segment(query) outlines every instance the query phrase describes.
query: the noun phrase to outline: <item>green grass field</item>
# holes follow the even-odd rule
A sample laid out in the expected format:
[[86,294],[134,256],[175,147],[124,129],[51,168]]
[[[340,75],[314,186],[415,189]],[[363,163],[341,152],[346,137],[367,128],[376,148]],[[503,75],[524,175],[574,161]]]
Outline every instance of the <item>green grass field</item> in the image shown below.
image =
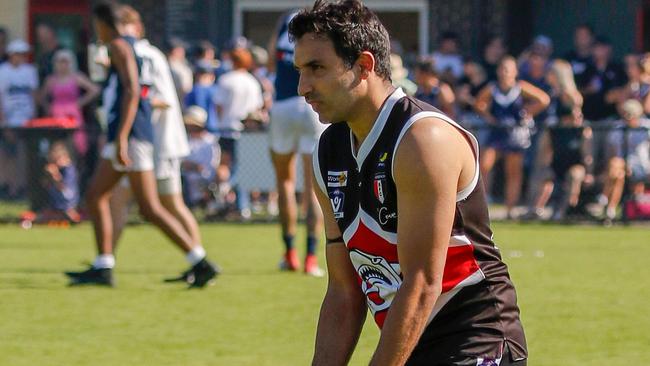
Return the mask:
[[[326,286],[326,280],[279,272],[275,269],[281,253],[278,227],[274,225],[204,225],[202,229],[208,251],[223,267],[224,273],[213,287],[203,290],[188,291],[181,285],[163,284],[161,280],[185,269],[184,258],[155,229],[146,225],[128,228],[118,254],[117,288],[68,288],[61,271],[82,268],[82,262],[91,260],[94,255],[89,225],[69,229],[41,228],[25,230],[12,226],[0,226],[0,366],[47,365],[307,365],[310,360],[320,302]],[[639,365],[650,359],[649,276],[650,234],[646,227],[614,227],[526,226],[496,224],[495,236],[517,287],[530,350],[529,365]],[[369,317],[351,365],[366,365],[378,338],[378,332]]]

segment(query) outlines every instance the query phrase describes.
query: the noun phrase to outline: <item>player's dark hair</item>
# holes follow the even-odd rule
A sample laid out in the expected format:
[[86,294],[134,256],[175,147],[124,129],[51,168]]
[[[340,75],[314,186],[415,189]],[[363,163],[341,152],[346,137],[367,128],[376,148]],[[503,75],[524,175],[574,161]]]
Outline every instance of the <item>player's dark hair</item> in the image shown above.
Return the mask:
[[93,16],[115,30],[117,30],[117,26],[119,22],[119,6],[117,3],[110,1],[104,1],[97,4],[93,9]]
[[374,55],[376,62],[374,71],[380,76],[387,80],[391,79],[390,58],[390,40],[388,32],[375,14],[362,4],[361,0],[340,0],[336,2],[330,2],[323,0],[317,0],[312,9],[305,9],[299,12],[291,21],[289,25],[289,35],[292,40],[297,40],[307,33],[313,33],[318,36],[327,38],[332,41],[336,53],[348,68],[352,67],[362,52],[367,51]]

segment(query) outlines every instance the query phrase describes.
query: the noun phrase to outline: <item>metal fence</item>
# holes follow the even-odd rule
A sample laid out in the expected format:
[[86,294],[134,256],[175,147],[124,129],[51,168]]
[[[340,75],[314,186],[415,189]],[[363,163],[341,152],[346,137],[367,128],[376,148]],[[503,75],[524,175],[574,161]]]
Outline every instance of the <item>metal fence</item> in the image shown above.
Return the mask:
[[[76,172],[74,180],[76,194],[81,198],[97,160],[99,143],[95,131],[88,131],[89,149],[82,158],[75,153],[75,134],[79,130],[47,128],[25,128],[19,129],[3,130],[0,142],[0,222],[17,222],[30,221],[43,212],[51,213],[56,194],[48,167],[54,158],[53,154],[63,146],[69,153]],[[236,159],[238,164],[230,183],[237,196],[237,205],[230,207],[234,215],[211,216],[205,207],[198,207],[196,214],[202,219],[251,219],[272,220],[277,214],[277,204],[275,200],[275,177],[270,158],[267,131],[244,132],[238,143]],[[646,150],[650,141],[647,128],[618,127],[609,120],[585,124],[593,130],[592,148],[594,160],[593,171],[596,180],[583,185],[580,200],[580,214],[571,218],[578,221],[600,222],[602,218],[603,202],[598,202],[608,178],[607,144],[614,132],[622,139],[623,158],[630,168],[630,137],[644,134]],[[518,208],[521,217],[526,218],[525,213],[532,208],[538,192],[533,188],[537,180],[550,181],[554,179],[539,173],[544,168],[539,165],[538,152],[539,140],[543,130],[533,131],[532,146],[525,152],[523,193]],[[650,203],[650,195],[633,191],[630,181],[626,180],[623,198],[618,206],[617,221],[650,220],[650,213],[646,210]],[[492,218],[503,218],[504,170],[502,165],[497,164],[491,172],[491,186],[489,192]],[[479,141],[484,142],[490,132],[490,127],[477,123],[470,123],[465,126],[478,137]],[[550,208],[562,193],[562,187],[556,187],[547,204],[546,212],[536,219],[547,219],[552,216]],[[301,161],[297,158],[298,168],[298,192],[302,187]],[[79,199],[79,212],[83,216],[83,200]],[[58,221],[55,214],[51,220],[46,216],[45,222]],[[547,130],[557,130],[561,128],[554,127]]]

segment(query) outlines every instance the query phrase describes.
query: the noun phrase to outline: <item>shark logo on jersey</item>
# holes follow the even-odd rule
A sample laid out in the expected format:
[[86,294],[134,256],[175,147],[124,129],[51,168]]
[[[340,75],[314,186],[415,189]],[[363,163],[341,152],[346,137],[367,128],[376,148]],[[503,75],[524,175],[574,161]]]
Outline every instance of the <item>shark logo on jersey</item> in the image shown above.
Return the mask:
[[363,252],[357,249],[352,249],[349,254],[352,262],[357,272],[361,279],[362,290],[368,299],[368,305],[373,313],[384,310],[390,307],[393,298],[402,281],[399,275],[400,268],[398,264],[392,264],[382,257]]
[[334,219],[340,219],[344,217],[344,202],[345,194],[341,190],[337,189],[330,193],[330,200],[334,214]]

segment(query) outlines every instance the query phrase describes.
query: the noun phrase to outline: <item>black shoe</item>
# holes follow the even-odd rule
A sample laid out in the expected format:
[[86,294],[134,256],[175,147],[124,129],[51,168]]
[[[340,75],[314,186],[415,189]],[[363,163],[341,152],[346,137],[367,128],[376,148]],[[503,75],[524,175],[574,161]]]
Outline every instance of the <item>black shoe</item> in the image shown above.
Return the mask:
[[213,281],[214,278],[219,274],[220,270],[213,264],[204,258],[199,262],[192,267],[188,276],[187,281],[190,285],[189,288],[202,288]]
[[82,272],[64,272],[70,279],[70,286],[85,285],[98,285],[105,286],[114,287],[114,283],[112,273],[112,269],[108,268],[102,269],[97,269],[92,267],[87,270]]

